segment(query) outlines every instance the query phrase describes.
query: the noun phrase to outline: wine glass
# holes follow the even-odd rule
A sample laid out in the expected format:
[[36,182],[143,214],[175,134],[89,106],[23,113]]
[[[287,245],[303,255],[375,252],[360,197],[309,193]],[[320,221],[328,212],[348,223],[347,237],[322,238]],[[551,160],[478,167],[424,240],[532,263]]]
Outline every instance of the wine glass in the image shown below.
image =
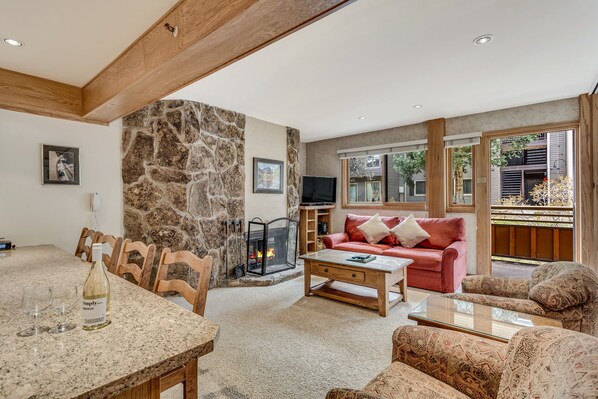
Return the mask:
[[61,319],[58,325],[49,330],[50,333],[55,334],[66,332],[75,328],[76,324],[66,322],[66,314],[73,308],[77,301],[78,297],[78,288],[74,285],[65,285],[61,286],[56,286],[52,288],[52,299],[51,304],[55,312],[61,315]]
[[27,337],[37,335],[49,330],[49,327],[39,325],[39,318],[44,310],[50,305],[52,297],[52,290],[48,287],[34,286],[30,286],[23,289],[22,303],[22,307],[25,314],[28,315],[33,316],[34,321],[34,325],[27,329],[18,332],[16,336]]

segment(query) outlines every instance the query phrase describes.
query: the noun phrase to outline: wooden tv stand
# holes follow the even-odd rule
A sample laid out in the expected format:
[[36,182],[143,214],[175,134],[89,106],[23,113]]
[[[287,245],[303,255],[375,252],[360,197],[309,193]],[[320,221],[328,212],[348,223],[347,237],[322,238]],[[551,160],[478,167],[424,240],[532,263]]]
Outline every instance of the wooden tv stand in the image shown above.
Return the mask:
[[311,206],[300,206],[300,221],[299,236],[300,254],[304,254],[318,251],[317,245],[318,239],[323,236],[318,234],[318,223],[326,222],[328,225],[328,232],[332,232],[332,223],[331,212],[337,205],[315,205]]

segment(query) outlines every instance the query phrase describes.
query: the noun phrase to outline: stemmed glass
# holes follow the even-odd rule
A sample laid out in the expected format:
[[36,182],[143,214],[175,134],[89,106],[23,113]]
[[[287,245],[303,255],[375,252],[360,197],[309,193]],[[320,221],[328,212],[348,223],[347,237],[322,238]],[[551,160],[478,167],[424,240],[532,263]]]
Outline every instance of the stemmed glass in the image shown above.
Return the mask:
[[77,301],[78,297],[78,291],[76,285],[65,285],[63,286],[55,286],[52,290],[52,306],[55,312],[61,315],[61,319],[58,325],[49,330],[50,333],[55,334],[66,332],[75,328],[76,324],[66,322],[66,314],[73,308]]
[[44,310],[49,307],[52,297],[52,292],[49,287],[33,286],[29,286],[24,289],[22,299],[22,307],[25,314],[28,315],[33,316],[34,320],[34,325],[27,329],[18,332],[16,336],[27,337],[37,335],[49,330],[49,327],[39,325],[39,319],[43,311]]

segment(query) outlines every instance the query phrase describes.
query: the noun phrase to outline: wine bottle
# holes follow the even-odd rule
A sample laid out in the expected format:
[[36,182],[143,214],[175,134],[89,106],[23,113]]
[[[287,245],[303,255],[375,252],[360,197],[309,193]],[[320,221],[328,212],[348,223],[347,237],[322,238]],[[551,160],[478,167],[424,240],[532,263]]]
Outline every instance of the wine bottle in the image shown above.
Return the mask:
[[83,326],[83,330],[94,330],[102,328],[110,324],[110,288],[109,281],[102,263],[102,244],[98,243],[92,245],[92,266],[83,287],[83,304],[82,308]]

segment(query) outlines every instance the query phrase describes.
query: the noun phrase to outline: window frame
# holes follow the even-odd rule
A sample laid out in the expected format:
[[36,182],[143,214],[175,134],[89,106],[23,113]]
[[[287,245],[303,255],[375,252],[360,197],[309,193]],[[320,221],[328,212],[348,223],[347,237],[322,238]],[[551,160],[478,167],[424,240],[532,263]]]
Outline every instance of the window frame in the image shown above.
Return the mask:
[[[422,202],[386,202],[386,155],[381,155],[380,161],[382,170],[381,179],[381,198],[382,202],[378,203],[350,203],[348,200],[348,184],[352,184],[349,181],[349,163],[348,159],[341,159],[341,209],[370,209],[379,210],[384,209],[418,211],[426,211],[428,207],[428,197],[426,194],[426,201]],[[426,150],[426,164],[428,153]]]
[[446,183],[446,213],[475,213],[476,203],[476,197],[475,193],[476,189],[476,166],[475,168],[476,153],[478,145],[471,145],[472,149],[471,174],[472,188],[472,194],[463,194],[471,197],[471,204],[453,204],[454,182],[452,170],[452,148],[446,148],[446,161],[445,170],[447,182]]

